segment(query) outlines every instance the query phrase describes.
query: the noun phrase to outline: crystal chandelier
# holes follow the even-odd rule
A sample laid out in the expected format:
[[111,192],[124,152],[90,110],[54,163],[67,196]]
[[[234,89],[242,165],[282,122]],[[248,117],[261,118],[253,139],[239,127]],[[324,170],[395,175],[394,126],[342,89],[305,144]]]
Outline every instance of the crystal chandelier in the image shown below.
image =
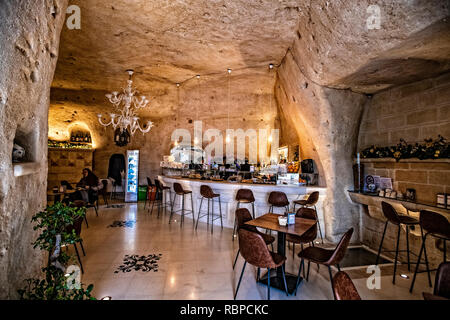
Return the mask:
[[132,76],[134,72],[133,70],[126,70],[129,75],[129,79],[127,82],[127,87],[123,89],[123,93],[113,92],[105,95],[120,114],[111,113],[110,116],[111,120],[107,123],[102,122],[102,114],[98,114],[98,119],[100,124],[105,127],[112,125],[115,130],[119,129],[121,134],[126,133],[133,135],[139,129],[143,134],[149,132],[153,125],[152,121],[148,121],[142,128],[139,122],[139,118],[137,115],[137,111],[146,107],[149,101],[145,96],[136,97],[139,93],[133,86]]

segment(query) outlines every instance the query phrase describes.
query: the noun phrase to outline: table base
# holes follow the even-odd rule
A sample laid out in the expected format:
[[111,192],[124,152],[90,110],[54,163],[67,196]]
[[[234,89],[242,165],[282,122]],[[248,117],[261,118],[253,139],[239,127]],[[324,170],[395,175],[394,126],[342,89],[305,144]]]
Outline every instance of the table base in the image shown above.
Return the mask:
[[[271,288],[279,289],[280,290],[284,292],[285,292],[284,281],[282,276],[275,272],[271,273],[270,284]],[[288,289],[288,293],[292,295],[295,291],[297,282],[297,276],[292,274],[286,273],[286,281]],[[268,273],[266,272],[260,279],[258,282],[267,285],[267,277]],[[303,279],[301,276],[300,278],[299,285],[302,281]]]

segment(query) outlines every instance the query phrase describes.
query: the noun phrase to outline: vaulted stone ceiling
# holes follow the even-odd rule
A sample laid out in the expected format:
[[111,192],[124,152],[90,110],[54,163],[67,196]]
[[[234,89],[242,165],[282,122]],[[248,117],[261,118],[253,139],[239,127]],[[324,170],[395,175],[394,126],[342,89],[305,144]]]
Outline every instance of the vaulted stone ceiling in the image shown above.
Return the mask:
[[139,86],[142,90],[154,88],[155,83],[172,83],[181,82],[197,74],[226,73],[227,67],[235,70],[249,68],[247,73],[252,73],[253,68],[267,68],[269,63],[280,63],[288,48],[293,42],[298,22],[298,6],[301,0],[261,0],[257,1],[239,0],[135,0],[131,1],[85,0],[69,2],[81,7],[81,30],[71,30],[64,28],[61,40],[62,45],[53,87],[69,89],[109,89],[122,86],[126,78],[125,69],[132,68],[136,69]]
[[[137,84],[144,91],[153,90],[191,78],[198,74],[219,74],[229,68],[249,76],[261,77],[261,70],[271,63],[279,64],[289,48],[302,58],[295,62],[309,79],[320,85],[342,89],[349,88],[356,92],[372,93],[393,86],[440,74],[450,69],[450,49],[449,0],[409,1],[386,0],[377,2],[381,9],[381,29],[368,30],[366,24],[369,14],[366,9],[373,3],[367,0],[355,1],[249,0],[135,0],[131,1],[83,0],[73,0],[69,4],[77,4],[81,9],[81,30],[71,30],[64,28],[61,40],[61,49],[53,87],[76,90],[82,89],[109,90],[122,86],[126,77],[124,70],[133,67],[137,72]],[[265,75],[271,88],[273,77]],[[259,90],[251,87],[251,80],[248,90]]]

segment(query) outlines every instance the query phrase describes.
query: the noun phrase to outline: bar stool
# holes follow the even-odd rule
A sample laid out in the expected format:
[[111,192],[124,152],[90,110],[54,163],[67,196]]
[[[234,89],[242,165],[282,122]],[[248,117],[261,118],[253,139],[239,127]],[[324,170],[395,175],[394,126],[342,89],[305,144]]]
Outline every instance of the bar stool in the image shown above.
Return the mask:
[[[172,217],[175,212],[174,213],[174,208],[176,197],[177,195],[182,197],[182,209],[175,211],[177,212],[181,211],[182,212],[181,216],[181,220],[180,227],[182,226],[184,221],[185,211],[190,211],[193,217],[193,225],[195,225],[194,206],[193,204],[192,191],[188,190],[184,190],[180,183],[173,183],[174,195],[171,208],[171,214],[169,220],[169,224],[171,223]],[[191,199],[191,210],[186,210],[185,207],[185,196],[190,193]]]
[[[146,177],[147,181],[147,194],[152,192],[153,191],[153,187],[154,187],[152,182],[150,178],[148,177]],[[144,210],[146,207],[147,201],[148,195],[147,195],[145,201],[144,206]]]
[[310,194],[306,200],[297,200],[293,201],[294,205],[294,212],[297,204],[307,208],[310,207],[314,207],[317,222],[322,244],[324,243],[321,228],[320,222],[317,215],[317,210],[316,205],[319,199],[319,193],[320,192],[316,191]]
[[[450,223],[447,218],[440,214],[432,211],[425,210],[421,210],[419,219],[421,228],[422,236],[422,245],[419,254],[413,278],[410,289],[410,292],[412,292],[418,270],[419,265],[421,260],[422,252],[424,252],[426,268],[427,268],[428,278],[430,287],[432,286],[430,272],[431,271],[435,271],[436,269],[430,271],[426,252],[426,240],[428,235],[432,236],[439,239],[442,239],[444,243],[443,262],[446,263],[446,241],[450,239]],[[423,234],[423,230],[425,230],[425,234]]]
[[[382,201],[382,210],[384,215],[387,220],[384,229],[375,264],[378,265],[379,258],[382,250],[382,246],[387,228],[389,222],[399,227],[398,228],[396,245],[394,265],[393,284],[395,284],[396,271],[397,267],[398,253],[401,252],[405,252],[405,250],[399,250],[399,244],[401,227],[402,223],[406,228],[406,243],[407,247],[406,252],[407,252],[408,270],[410,270],[410,260],[409,237],[409,228],[412,226],[418,225],[419,221],[416,219],[406,215],[399,215],[390,203]],[[384,251],[387,252],[393,252],[392,251]]]
[[[237,208],[235,209],[239,209],[241,203],[246,204],[250,203],[252,206],[252,215],[254,220],[255,218],[255,209],[254,205],[255,199],[253,193],[250,189],[239,189],[236,194]],[[235,216],[234,226],[233,230],[232,239],[234,241],[237,225],[237,217]]]
[[269,213],[273,213],[273,208],[276,207],[284,207],[286,212],[290,211],[289,210],[289,201],[285,193],[284,192],[272,191],[269,195],[268,201],[270,205],[271,205],[269,209]]
[[[218,219],[220,218],[221,222],[221,227],[223,230],[223,223],[222,216],[221,203],[220,194],[215,194],[211,188],[207,185],[201,185],[200,189],[200,193],[202,197],[198,212],[197,222],[195,228],[197,230],[199,219],[205,216],[207,216],[207,224],[209,224],[210,208],[210,201],[212,202],[211,223],[211,235],[213,232],[213,222]],[[204,199],[207,199],[208,202],[208,206],[207,213],[201,216],[200,215],[202,204]],[[216,215],[216,218],[214,218],[214,198],[218,198],[219,204],[219,209],[220,215]]]
[[[166,186],[163,186],[159,180],[155,178],[155,185],[157,193],[156,197],[155,197],[155,201],[153,201],[152,204],[151,213],[153,210],[154,202],[157,201],[158,201],[158,217],[159,219],[160,212],[163,207],[165,214],[167,211],[167,206],[168,206],[172,207],[171,198],[171,192],[170,187]],[[167,190],[169,193],[169,202],[167,202]],[[159,199],[157,200],[156,199],[157,197]]]

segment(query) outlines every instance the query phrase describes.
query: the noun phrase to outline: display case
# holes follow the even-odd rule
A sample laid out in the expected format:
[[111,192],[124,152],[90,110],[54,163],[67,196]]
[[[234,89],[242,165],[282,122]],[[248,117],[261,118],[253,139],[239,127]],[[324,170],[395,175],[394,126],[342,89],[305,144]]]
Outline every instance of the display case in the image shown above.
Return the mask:
[[126,179],[125,186],[126,184],[125,195],[125,202],[138,202],[138,193],[139,171],[139,150],[127,150],[126,175]]

